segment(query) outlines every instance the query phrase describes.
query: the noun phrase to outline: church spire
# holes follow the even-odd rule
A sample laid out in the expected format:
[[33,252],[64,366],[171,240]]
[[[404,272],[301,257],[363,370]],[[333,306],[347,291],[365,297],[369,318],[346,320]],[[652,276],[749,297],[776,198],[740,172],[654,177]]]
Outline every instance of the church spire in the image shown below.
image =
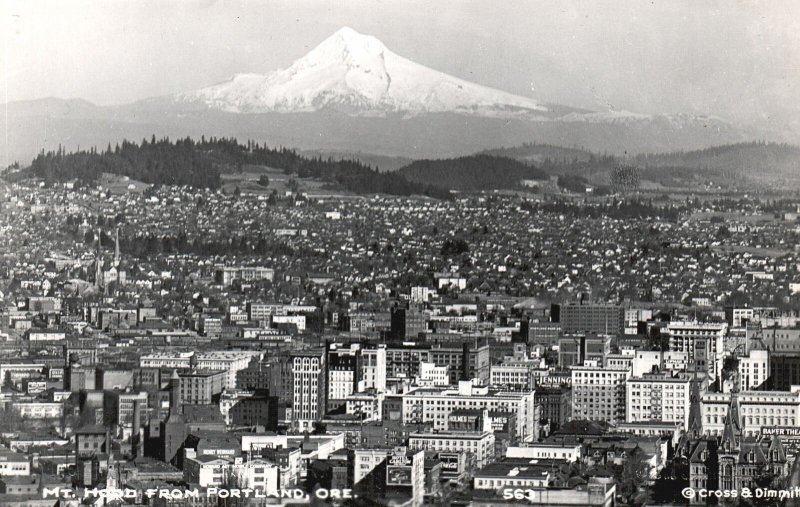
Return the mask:
[[103,261],[101,251],[102,229],[98,226],[97,233],[96,249],[95,258],[95,284],[97,288],[102,288],[103,284]]
[[115,233],[115,247],[114,262],[114,266],[118,268],[120,264],[121,260],[120,252],[119,233],[119,227],[117,227]]
[[741,420],[739,410],[738,391],[734,390],[731,394],[731,402],[725,420],[725,425],[723,431],[722,442],[722,446],[725,452],[730,452],[739,448],[742,432]]
[[703,434],[702,423],[700,389],[699,381],[695,377],[690,384],[690,405],[688,423],[688,428],[692,438],[698,439]]

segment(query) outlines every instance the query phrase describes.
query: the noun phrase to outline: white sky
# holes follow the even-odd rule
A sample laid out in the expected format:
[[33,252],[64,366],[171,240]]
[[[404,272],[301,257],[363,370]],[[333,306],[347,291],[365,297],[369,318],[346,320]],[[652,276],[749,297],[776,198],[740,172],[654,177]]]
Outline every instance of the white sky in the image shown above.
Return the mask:
[[453,75],[544,101],[594,109],[614,108],[646,113],[677,112],[714,114],[735,122],[800,126],[800,2],[793,0],[748,1],[726,0],[586,0],[520,0],[444,1],[352,0],[136,1],[0,0],[1,30],[0,102],[47,97],[83,98],[98,104],[115,104],[199,88],[225,80],[239,72],[265,73],[288,65],[343,25],[380,38],[395,53]]

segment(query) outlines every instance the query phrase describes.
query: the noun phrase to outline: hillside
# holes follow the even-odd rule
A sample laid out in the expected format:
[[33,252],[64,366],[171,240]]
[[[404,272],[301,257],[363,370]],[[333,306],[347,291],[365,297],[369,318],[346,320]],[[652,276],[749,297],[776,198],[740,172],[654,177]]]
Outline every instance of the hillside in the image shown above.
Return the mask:
[[588,162],[594,155],[591,151],[578,148],[568,148],[551,144],[541,144],[535,143],[525,143],[520,146],[508,147],[487,150],[480,152],[482,154],[512,158],[517,160],[534,164],[540,164],[546,161],[561,162]]
[[401,168],[411,163],[414,160],[410,158],[369,153],[358,151],[343,151],[331,150],[327,151],[317,150],[309,150],[299,152],[302,156],[310,158],[317,158],[339,160],[356,160],[362,163],[370,166],[381,172],[391,172]]
[[463,191],[477,191],[489,189],[511,189],[520,188],[522,179],[544,179],[548,177],[546,173],[537,168],[507,157],[498,157],[482,154],[450,159],[428,160],[417,160],[396,172],[412,181],[429,184],[440,187]]
[[49,182],[76,180],[95,183],[104,173],[122,175],[148,184],[177,185],[216,189],[222,185],[222,173],[241,172],[246,165],[271,166],[302,178],[316,178],[338,188],[357,193],[382,193],[401,196],[424,195],[446,199],[449,195],[446,189],[434,187],[424,182],[414,182],[394,173],[381,173],[357,161],[314,158],[306,158],[289,149],[276,149],[250,142],[244,146],[234,139],[201,138],[200,142],[187,138],[172,142],[167,137],[157,141],[154,136],[150,142],[143,138],[141,145],[126,141],[112,149],[111,145],[104,151],[91,150],[67,153],[61,148],[56,152],[39,153],[25,173]]
[[714,171],[719,171],[746,176],[765,175],[796,177],[800,176],[800,147],[784,144],[757,142],[718,146],[696,151],[638,155],[634,158],[635,162],[644,168],[667,167],[693,168]]
[[550,144],[526,143],[519,146],[488,150],[480,153],[509,157],[527,163],[532,163],[548,174],[581,177],[594,184],[609,184],[614,168],[624,166],[639,168],[641,180],[647,188],[693,188],[699,185],[714,185],[726,188],[737,188],[743,185],[778,188],[778,187],[797,188],[800,183],[800,148],[785,144],[754,142],[722,145],[700,150],[636,155],[637,156],[599,155],[583,149],[566,148]]

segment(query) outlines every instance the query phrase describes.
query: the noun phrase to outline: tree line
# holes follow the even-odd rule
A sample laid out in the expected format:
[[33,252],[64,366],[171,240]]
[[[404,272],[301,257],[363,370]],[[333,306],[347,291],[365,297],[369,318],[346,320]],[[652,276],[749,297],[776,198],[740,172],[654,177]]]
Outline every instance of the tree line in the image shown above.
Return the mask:
[[149,142],[144,138],[140,144],[124,141],[112,148],[110,143],[105,151],[93,149],[68,153],[61,147],[56,151],[42,152],[33,161],[29,169],[31,174],[48,182],[62,182],[76,180],[80,183],[94,183],[105,173],[116,174],[154,185],[174,185],[218,189],[222,186],[221,173],[241,172],[246,165],[270,166],[302,178],[317,178],[354,193],[379,193],[404,196],[423,195],[438,198],[449,198],[449,190],[424,183],[411,181],[397,173],[381,173],[369,166],[354,160],[339,160],[305,157],[288,148],[273,148],[252,141],[242,144],[232,138],[201,138],[198,142],[188,137],[173,142],[166,138],[158,140],[154,136]]
[[126,140],[112,148],[110,143],[105,151],[98,151],[94,148],[68,154],[61,146],[57,151],[41,152],[33,161],[30,168],[32,175],[48,182],[62,182],[76,180],[81,184],[95,183],[104,173],[126,176],[148,184],[189,186],[201,188],[219,188],[221,184],[220,170],[209,157],[197,149],[191,139],[179,140],[173,144],[167,138],[157,141],[154,136],[150,142],[145,139],[138,145]]
[[477,191],[489,189],[520,189],[522,180],[541,180],[549,178],[547,173],[535,167],[507,157],[479,154],[470,156],[449,159],[433,160],[417,160],[397,171],[410,180],[417,182],[426,182],[435,186],[464,191]]

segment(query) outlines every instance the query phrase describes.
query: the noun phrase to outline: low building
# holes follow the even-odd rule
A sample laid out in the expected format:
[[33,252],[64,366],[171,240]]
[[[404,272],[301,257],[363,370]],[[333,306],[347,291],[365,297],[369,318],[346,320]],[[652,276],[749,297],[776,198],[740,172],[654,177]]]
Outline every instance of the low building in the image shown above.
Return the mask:
[[522,447],[507,447],[506,454],[506,458],[522,458],[536,460],[546,459],[553,460],[563,460],[569,462],[576,462],[580,460],[582,455],[582,446],[579,444],[540,442],[542,443],[532,443]]
[[27,455],[6,450],[0,448],[0,476],[28,476],[31,472],[31,468],[30,459]]
[[478,432],[413,432],[409,438],[409,449],[444,452],[448,451],[468,453],[474,460],[475,467],[480,469],[494,460],[494,452],[495,438],[494,433],[487,431]]

